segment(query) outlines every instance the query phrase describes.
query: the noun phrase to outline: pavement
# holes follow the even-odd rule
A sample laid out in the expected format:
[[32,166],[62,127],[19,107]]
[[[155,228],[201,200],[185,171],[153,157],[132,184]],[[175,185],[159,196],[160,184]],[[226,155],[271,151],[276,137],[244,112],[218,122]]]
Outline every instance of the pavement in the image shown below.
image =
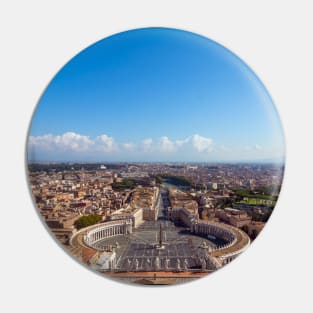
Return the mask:
[[[129,271],[140,272],[163,271],[196,271],[201,269],[201,257],[198,247],[205,242],[211,247],[215,247],[215,243],[206,238],[202,238],[198,236],[192,235],[186,227],[175,225],[172,221],[166,220],[166,214],[163,202],[167,201],[163,193],[159,203],[158,219],[155,221],[144,221],[138,228],[134,229],[132,234],[123,235],[107,238],[97,243],[96,248],[106,247],[111,245],[114,246],[118,243],[118,248],[115,249],[117,256],[117,262],[116,271]],[[160,239],[160,224],[162,231],[162,248],[158,247]]]

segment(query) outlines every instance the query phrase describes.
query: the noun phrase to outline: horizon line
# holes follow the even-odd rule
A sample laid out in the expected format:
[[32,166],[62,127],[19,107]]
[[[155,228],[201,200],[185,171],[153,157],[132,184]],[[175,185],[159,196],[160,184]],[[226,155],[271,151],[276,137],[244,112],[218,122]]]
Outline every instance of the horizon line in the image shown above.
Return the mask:
[[283,160],[245,160],[239,161],[241,160],[219,161],[67,161],[63,160],[65,161],[29,161],[26,163],[31,164],[117,164],[134,163],[143,164],[141,163],[160,164],[248,164],[246,163],[252,164],[250,163],[259,164],[280,164],[285,165],[285,161]]

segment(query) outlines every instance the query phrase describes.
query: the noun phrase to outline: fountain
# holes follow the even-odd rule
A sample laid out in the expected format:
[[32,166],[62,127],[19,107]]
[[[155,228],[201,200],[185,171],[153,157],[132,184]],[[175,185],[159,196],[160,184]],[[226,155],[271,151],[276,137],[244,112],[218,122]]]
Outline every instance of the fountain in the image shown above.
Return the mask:
[[155,262],[155,269],[158,270],[160,269],[160,264],[161,266],[160,261],[159,257],[156,257]]
[[135,269],[138,270],[139,264],[139,263],[138,259],[135,259]]
[[188,268],[188,260],[186,259],[184,259],[184,269],[187,270]]

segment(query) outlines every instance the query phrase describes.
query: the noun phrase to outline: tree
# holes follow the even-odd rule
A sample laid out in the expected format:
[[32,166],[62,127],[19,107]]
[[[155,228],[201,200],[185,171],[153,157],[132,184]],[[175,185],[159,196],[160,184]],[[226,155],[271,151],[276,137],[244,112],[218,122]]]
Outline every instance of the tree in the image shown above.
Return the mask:
[[90,215],[86,215],[79,218],[75,221],[74,225],[77,229],[78,230],[82,228],[87,227],[93,225],[97,223],[101,220],[101,216],[96,214],[92,214]]
[[116,182],[112,184],[112,187],[113,189],[118,191],[128,189],[132,189],[135,185],[135,181],[130,179],[123,179],[123,181],[121,182]]

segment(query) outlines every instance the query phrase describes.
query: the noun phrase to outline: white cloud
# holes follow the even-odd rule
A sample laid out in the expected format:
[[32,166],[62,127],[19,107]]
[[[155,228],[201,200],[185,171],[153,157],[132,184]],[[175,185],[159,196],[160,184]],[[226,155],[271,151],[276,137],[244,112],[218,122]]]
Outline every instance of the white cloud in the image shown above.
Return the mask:
[[147,138],[142,141],[143,151],[146,152],[151,152],[152,148],[153,140],[151,138]]
[[100,151],[107,152],[111,152],[117,149],[117,146],[114,141],[113,137],[111,137],[105,134],[103,134],[101,135],[96,137],[94,144],[96,145],[96,149],[97,149]]
[[124,148],[127,150],[132,151],[135,149],[136,145],[132,143],[123,143],[122,146]]
[[176,147],[178,147],[178,148],[183,146],[189,143],[190,143],[190,139],[193,137],[187,137],[186,139],[180,140],[176,140],[175,143]]
[[166,152],[172,152],[176,150],[176,144],[170,140],[167,136],[164,136],[159,139],[159,141],[160,147],[159,147],[161,151]]
[[212,151],[212,145],[213,143],[212,139],[200,136],[201,135],[196,134],[192,136],[191,140],[194,147],[198,152],[203,152],[208,153]]
[[157,150],[159,150],[163,152],[171,152],[178,151],[182,152],[193,151],[203,153],[208,153],[212,151],[213,149],[213,141],[211,138],[207,138],[196,134],[195,135],[182,139],[174,141],[171,140],[166,136],[161,137],[159,141],[159,147],[157,147]]
[[68,132],[61,135],[54,136],[49,134],[41,136],[29,136],[29,143],[30,147],[33,147],[45,150],[56,150],[54,149],[69,151],[77,151],[75,152],[83,151],[87,151],[94,142],[87,136],[82,135],[72,132]]

